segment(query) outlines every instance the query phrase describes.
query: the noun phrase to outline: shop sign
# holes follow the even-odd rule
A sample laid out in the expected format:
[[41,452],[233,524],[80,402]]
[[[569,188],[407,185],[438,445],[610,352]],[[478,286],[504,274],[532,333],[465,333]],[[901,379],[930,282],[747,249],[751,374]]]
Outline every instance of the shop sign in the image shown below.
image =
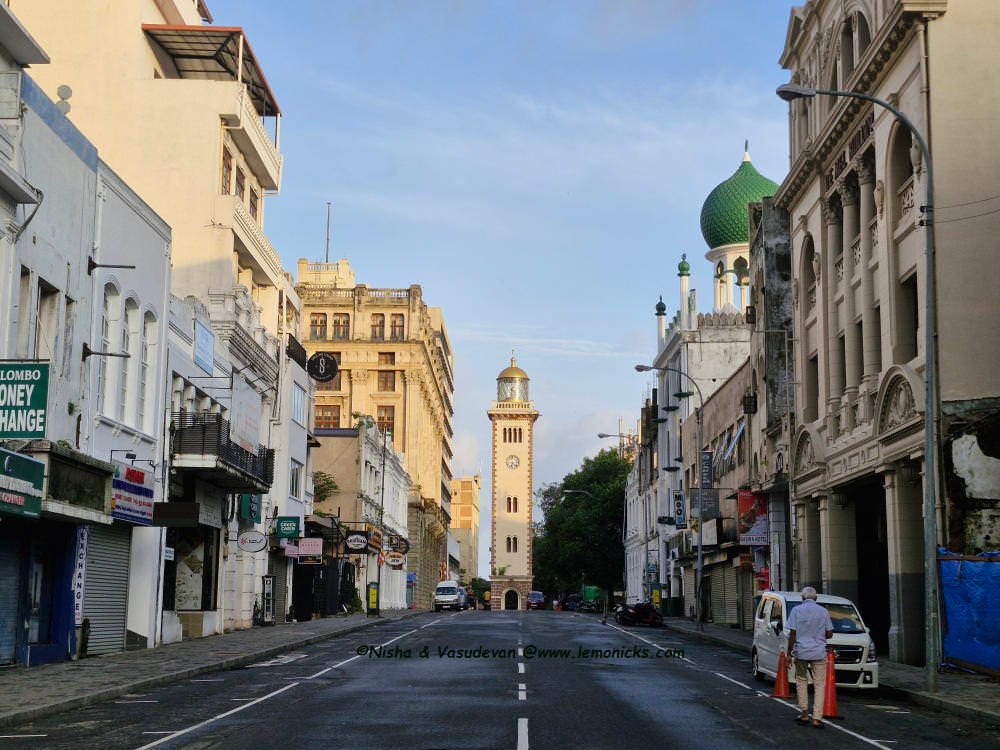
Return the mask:
[[208,374],[212,376],[214,368],[214,347],[215,339],[213,331],[206,325],[199,320],[194,320],[194,334],[193,357],[195,364]]
[[368,536],[368,545],[372,551],[379,551],[382,547],[382,532],[371,524],[366,524],[366,532]]
[[262,509],[261,496],[256,494],[242,494],[239,496],[240,502],[240,519],[259,523],[262,519]]
[[112,481],[111,510],[112,517],[139,525],[151,525],[153,520],[154,474],[150,471],[144,471],[133,466],[113,460],[114,474]]
[[276,530],[278,538],[295,539],[299,537],[299,516],[278,516],[276,520]]
[[385,562],[392,567],[397,569],[401,568],[405,560],[405,556],[401,552],[392,551],[385,554]]
[[74,615],[74,622],[76,626],[81,626],[83,621],[83,609],[87,550],[89,534],[88,527],[82,525],[77,527],[74,569],[72,588]]
[[40,518],[45,466],[41,461],[10,451],[0,448],[0,512],[32,518]]
[[286,544],[283,549],[286,557],[291,558],[297,558],[299,553],[299,549],[297,545],[293,544]]
[[706,450],[699,453],[699,486],[704,489],[711,488],[713,483],[713,456],[712,452]]
[[684,494],[681,492],[674,492],[674,511],[675,525],[677,529],[686,529],[688,525],[685,510],[686,510],[684,498]]
[[46,421],[49,372],[49,364],[1,363],[0,368],[0,438],[44,438]]
[[410,549],[410,542],[404,537],[397,534],[393,534],[389,536],[389,549],[395,551],[399,552],[404,555],[407,554]]
[[298,544],[299,550],[299,555],[298,560],[299,564],[313,564],[318,565],[322,563],[322,559],[323,541],[322,537],[308,537],[300,539]]
[[360,532],[356,532],[348,535],[345,542],[346,546],[349,550],[360,551],[365,549],[368,545],[368,539],[367,534]]
[[239,534],[237,538],[237,546],[240,550],[251,553],[255,553],[264,550],[268,544],[266,535],[257,530],[248,530]]
[[172,547],[163,547],[163,559],[166,561],[174,561],[175,557],[175,549]]
[[743,546],[766,546],[769,541],[769,529],[767,499],[767,495],[762,493],[754,493],[749,490],[740,489],[738,493],[738,522],[739,544]]

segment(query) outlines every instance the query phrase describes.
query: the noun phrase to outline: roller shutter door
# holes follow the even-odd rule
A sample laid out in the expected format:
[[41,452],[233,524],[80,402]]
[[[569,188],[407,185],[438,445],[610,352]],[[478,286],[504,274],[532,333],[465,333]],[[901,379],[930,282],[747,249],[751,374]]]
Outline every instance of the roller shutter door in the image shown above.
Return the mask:
[[725,607],[724,618],[724,622],[729,625],[737,625],[739,622],[738,605],[739,599],[739,592],[737,576],[737,568],[730,564],[726,564],[723,570]]
[[739,576],[741,603],[741,627],[743,630],[752,631],[754,626],[754,598],[756,591],[756,577],[752,571],[741,570],[738,575]]
[[711,621],[722,624],[725,620],[725,582],[724,569],[719,565],[713,565],[710,570],[710,574],[707,570],[704,577],[710,578],[710,601]]
[[91,630],[86,654],[94,655],[121,651],[125,649],[131,532],[131,526],[117,523],[111,526],[90,525],[87,550],[83,617],[89,620]]
[[0,531],[0,665],[13,663],[15,656],[16,639],[19,607],[18,600],[21,582],[20,575],[20,561],[21,543],[9,532]]
[[696,572],[693,566],[687,566],[684,571],[683,583],[684,587],[684,616],[692,616],[695,611],[696,600],[695,596],[696,586]]
[[271,574],[274,575],[274,591],[275,623],[285,623],[288,612],[288,597],[287,574],[288,563],[287,558],[272,556]]

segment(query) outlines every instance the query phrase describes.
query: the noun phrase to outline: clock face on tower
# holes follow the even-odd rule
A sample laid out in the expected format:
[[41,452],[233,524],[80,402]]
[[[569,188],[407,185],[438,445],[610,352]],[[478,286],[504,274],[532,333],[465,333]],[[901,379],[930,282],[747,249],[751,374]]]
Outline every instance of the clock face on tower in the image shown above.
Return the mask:
[[516,469],[519,465],[520,462],[519,459],[516,455],[509,455],[506,460],[506,464],[509,469]]

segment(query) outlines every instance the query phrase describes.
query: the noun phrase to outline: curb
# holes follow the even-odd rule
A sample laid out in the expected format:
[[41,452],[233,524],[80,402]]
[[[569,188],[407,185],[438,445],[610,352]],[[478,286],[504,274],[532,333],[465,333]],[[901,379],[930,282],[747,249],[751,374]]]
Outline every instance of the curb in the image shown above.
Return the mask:
[[409,610],[392,620],[374,619],[358,623],[335,631],[301,638],[218,661],[130,682],[80,696],[0,715],[0,728],[29,722],[65,711],[87,706],[137,690],[165,685],[200,675],[230,669],[251,663],[261,658],[276,655],[286,651],[359,631],[380,623],[404,619],[425,612],[421,610]]

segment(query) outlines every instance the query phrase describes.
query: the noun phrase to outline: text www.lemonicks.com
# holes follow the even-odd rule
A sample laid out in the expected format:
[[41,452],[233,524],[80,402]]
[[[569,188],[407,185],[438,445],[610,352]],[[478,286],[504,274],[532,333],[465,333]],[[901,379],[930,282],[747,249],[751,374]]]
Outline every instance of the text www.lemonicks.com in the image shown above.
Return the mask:
[[406,659],[410,658],[467,659],[508,659],[523,658],[527,660],[544,659],[658,659],[684,658],[684,654],[682,649],[665,649],[630,646],[613,648],[545,648],[532,645],[527,645],[522,648],[494,648],[482,646],[470,648],[461,648],[444,645],[432,646],[425,645],[418,648],[406,648],[399,646],[361,645],[356,650],[357,656],[366,656],[370,659]]

